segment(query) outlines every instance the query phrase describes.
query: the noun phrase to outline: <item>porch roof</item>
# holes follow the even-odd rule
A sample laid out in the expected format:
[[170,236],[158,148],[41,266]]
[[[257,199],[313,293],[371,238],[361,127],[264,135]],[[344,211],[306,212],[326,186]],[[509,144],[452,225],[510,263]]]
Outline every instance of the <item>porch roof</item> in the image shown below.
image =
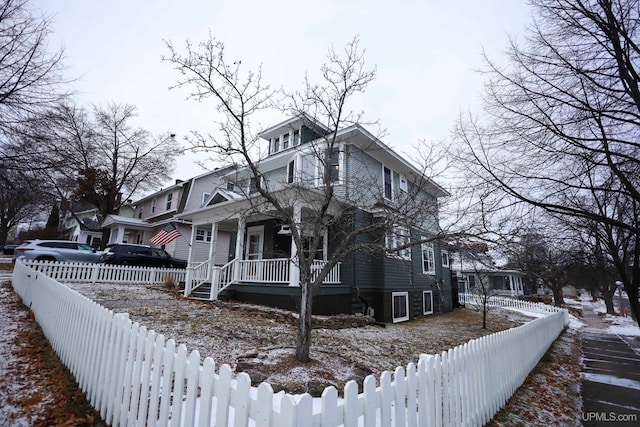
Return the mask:
[[153,228],[156,225],[150,224],[143,220],[139,218],[128,217],[120,215],[110,214],[104,220],[101,225],[102,228],[109,227],[113,225],[135,226],[136,228],[149,229]]

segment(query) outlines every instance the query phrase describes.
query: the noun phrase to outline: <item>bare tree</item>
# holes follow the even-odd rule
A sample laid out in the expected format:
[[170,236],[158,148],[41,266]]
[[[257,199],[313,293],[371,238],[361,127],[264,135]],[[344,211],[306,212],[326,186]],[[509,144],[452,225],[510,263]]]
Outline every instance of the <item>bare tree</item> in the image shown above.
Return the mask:
[[[8,132],[34,115],[58,102],[67,95],[61,86],[66,82],[62,76],[62,50],[50,51],[48,41],[50,21],[48,17],[35,15],[29,8],[29,0],[1,0],[0,5],[0,130],[6,139]],[[4,146],[7,140],[3,140],[0,147]]]
[[[63,104],[41,117],[32,127],[36,130],[24,144],[32,149],[30,159],[34,170],[39,170],[43,177],[43,182],[48,182],[57,199],[65,202],[79,200],[94,206],[102,218],[117,211],[125,202],[146,191],[154,190],[169,179],[177,156],[181,155],[182,149],[171,133],[154,138],[147,130],[133,126],[137,111],[133,105],[113,104],[101,107],[97,106],[90,111],[72,104]],[[103,230],[103,245],[108,242],[108,231]]]
[[[382,150],[383,144],[361,126],[361,117],[350,112],[349,101],[355,95],[363,92],[375,77],[376,71],[365,66],[364,55],[356,37],[340,51],[330,49],[326,63],[321,67],[321,82],[316,84],[306,77],[303,91],[283,96],[289,113],[303,119],[317,137],[304,144],[297,161],[301,164],[298,178],[276,183],[266,175],[264,155],[266,151],[253,129],[260,112],[273,107],[272,101],[278,94],[263,83],[260,71],[245,73],[240,61],[227,62],[223,42],[211,39],[196,46],[187,42],[184,54],[179,52],[172,43],[167,43],[168,55],[164,60],[173,65],[181,77],[173,87],[186,87],[191,90],[189,98],[198,101],[212,98],[219,114],[219,133],[206,135],[193,132],[190,141],[194,148],[212,152],[224,159],[230,159],[240,165],[236,182],[251,182],[245,195],[251,204],[249,211],[278,219],[289,228],[298,251],[294,256],[299,271],[300,309],[297,338],[296,359],[302,362],[309,361],[313,294],[336,264],[357,251],[393,251],[401,253],[417,243],[438,238],[433,234],[409,236],[410,228],[438,231],[436,193],[443,195],[444,191],[417,169],[408,178],[413,184],[391,204],[383,202],[379,184],[374,183],[382,170],[373,170],[366,164],[353,164],[350,177],[359,176],[342,183],[338,158],[350,155],[343,147],[366,144],[357,148],[364,151]],[[314,256],[321,249],[328,230],[332,233],[332,252],[319,270],[314,268]]]
[[[634,209],[640,198],[640,144],[640,91],[639,84],[640,44],[639,33],[640,11],[635,0],[531,0],[536,20],[524,42],[511,41],[508,51],[508,63],[504,68],[487,58],[485,102],[485,117],[461,120],[456,129],[457,139],[466,147],[459,159],[476,182],[489,190],[485,203],[503,209],[522,204],[578,221],[584,220],[630,233],[628,249],[632,255],[639,252],[637,241],[639,229]],[[640,312],[638,297],[639,272],[620,265],[619,271],[636,317]],[[615,203],[631,210],[625,214],[615,213]]]
[[37,192],[37,181],[29,171],[23,171],[0,168],[0,244],[5,244],[10,230],[21,222],[33,218],[40,209],[44,209],[44,207],[49,200]]

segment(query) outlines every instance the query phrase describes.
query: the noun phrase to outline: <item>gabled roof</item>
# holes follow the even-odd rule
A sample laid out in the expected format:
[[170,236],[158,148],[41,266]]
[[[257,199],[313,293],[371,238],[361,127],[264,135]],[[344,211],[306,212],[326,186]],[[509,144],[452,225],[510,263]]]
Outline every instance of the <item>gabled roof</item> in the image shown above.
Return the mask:
[[205,202],[203,206],[209,206],[220,203],[233,200],[240,200],[245,199],[245,196],[236,192],[220,188],[217,188],[214,193],[213,192]]

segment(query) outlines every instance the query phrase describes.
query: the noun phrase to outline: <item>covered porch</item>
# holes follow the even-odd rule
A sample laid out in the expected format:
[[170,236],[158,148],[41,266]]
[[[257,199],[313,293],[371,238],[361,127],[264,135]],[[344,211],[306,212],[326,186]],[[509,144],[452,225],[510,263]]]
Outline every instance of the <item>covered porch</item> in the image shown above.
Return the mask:
[[[206,229],[210,238],[209,255],[204,262],[194,262],[194,252],[190,251],[185,283],[184,295],[209,300],[216,300],[221,292],[231,287],[245,286],[246,290],[260,286],[275,288],[290,287],[298,287],[300,282],[300,272],[297,260],[299,251],[309,251],[308,247],[298,248],[287,225],[273,215],[263,214],[234,214],[229,211],[229,207],[224,205],[217,207],[211,206],[205,212],[193,214],[190,218],[193,222],[191,241],[191,248],[195,247],[197,230]],[[329,247],[327,232],[318,250],[313,254],[312,271],[312,281],[327,264]],[[331,285],[341,285],[340,271],[341,264],[336,263],[321,283]],[[222,265],[215,263],[215,254],[225,250],[229,255],[228,262]],[[294,217],[302,219],[304,208],[298,205],[293,207]],[[242,211],[242,202],[236,202],[233,211]],[[219,235],[231,236],[230,240],[220,240]],[[227,246],[222,249],[219,245]]]

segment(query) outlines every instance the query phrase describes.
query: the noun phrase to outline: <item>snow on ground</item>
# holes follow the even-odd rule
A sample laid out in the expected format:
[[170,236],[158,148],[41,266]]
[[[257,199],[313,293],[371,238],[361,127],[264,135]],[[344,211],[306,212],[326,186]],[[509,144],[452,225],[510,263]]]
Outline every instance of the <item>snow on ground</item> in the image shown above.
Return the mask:
[[[309,381],[322,376],[329,378],[339,386],[353,374],[375,374],[415,360],[420,353],[437,353],[482,335],[523,323],[532,317],[512,311],[493,310],[490,314],[488,331],[482,331],[480,314],[467,309],[416,321],[390,325],[385,328],[373,326],[335,330],[314,329],[312,343],[312,363],[305,367],[297,366],[292,357],[295,341],[295,325],[263,311],[249,312],[234,311],[225,306],[184,300],[156,287],[105,285],[69,285],[117,312],[129,312],[132,319],[187,346],[189,350],[198,349],[203,357],[212,356],[217,363],[227,363],[235,368],[239,357],[257,351],[269,367],[281,366],[266,379],[279,386],[295,392],[304,391]],[[564,420],[563,425],[576,425],[572,421],[578,418],[580,396],[578,391],[580,362],[579,335],[570,331],[562,335],[537,369],[510,400],[506,408],[501,411],[502,421],[495,421],[494,425],[549,425],[550,421]],[[7,328],[0,335],[0,366],[30,363],[16,353]],[[0,415],[10,416],[13,409],[17,416],[5,425],[31,425],[30,420],[24,411],[19,417],[19,404],[6,406],[7,395],[0,389]],[[6,285],[0,297],[1,306],[7,305],[7,297],[15,296]],[[11,318],[11,323],[20,324],[21,320],[14,312],[6,314],[0,309],[3,319]],[[37,392],[43,392],[42,381],[36,380],[29,385]],[[13,380],[3,370],[0,382]],[[0,424],[8,418],[0,418]]]
[[251,309],[250,305],[200,302],[181,298],[157,286],[91,284],[68,284],[71,288],[115,311],[127,311],[133,321],[186,345],[189,351],[197,349],[202,357],[212,357],[218,365],[225,363],[236,369],[240,358],[261,363],[259,369],[247,370],[255,386],[263,381],[270,382],[275,392],[283,389],[292,393],[311,392],[310,388],[322,390],[327,385],[335,385],[340,391],[349,379],[360,381],[369,373],[378,377],[384,370],[393,371],[398,366],[405,366],[410,362],[416,362],[421,353],[435,354],[464,343],[474,338],[521,324],[532,318],[520,313],[498,310],[490,312],[489,330],[482,330],[480,313],[469,310],[460,310],[409,322],[380,326],[350,327],[339,329],[314,329],[312,333],[311,364],[300,364],[295,361],[296,323],[281,310]]

